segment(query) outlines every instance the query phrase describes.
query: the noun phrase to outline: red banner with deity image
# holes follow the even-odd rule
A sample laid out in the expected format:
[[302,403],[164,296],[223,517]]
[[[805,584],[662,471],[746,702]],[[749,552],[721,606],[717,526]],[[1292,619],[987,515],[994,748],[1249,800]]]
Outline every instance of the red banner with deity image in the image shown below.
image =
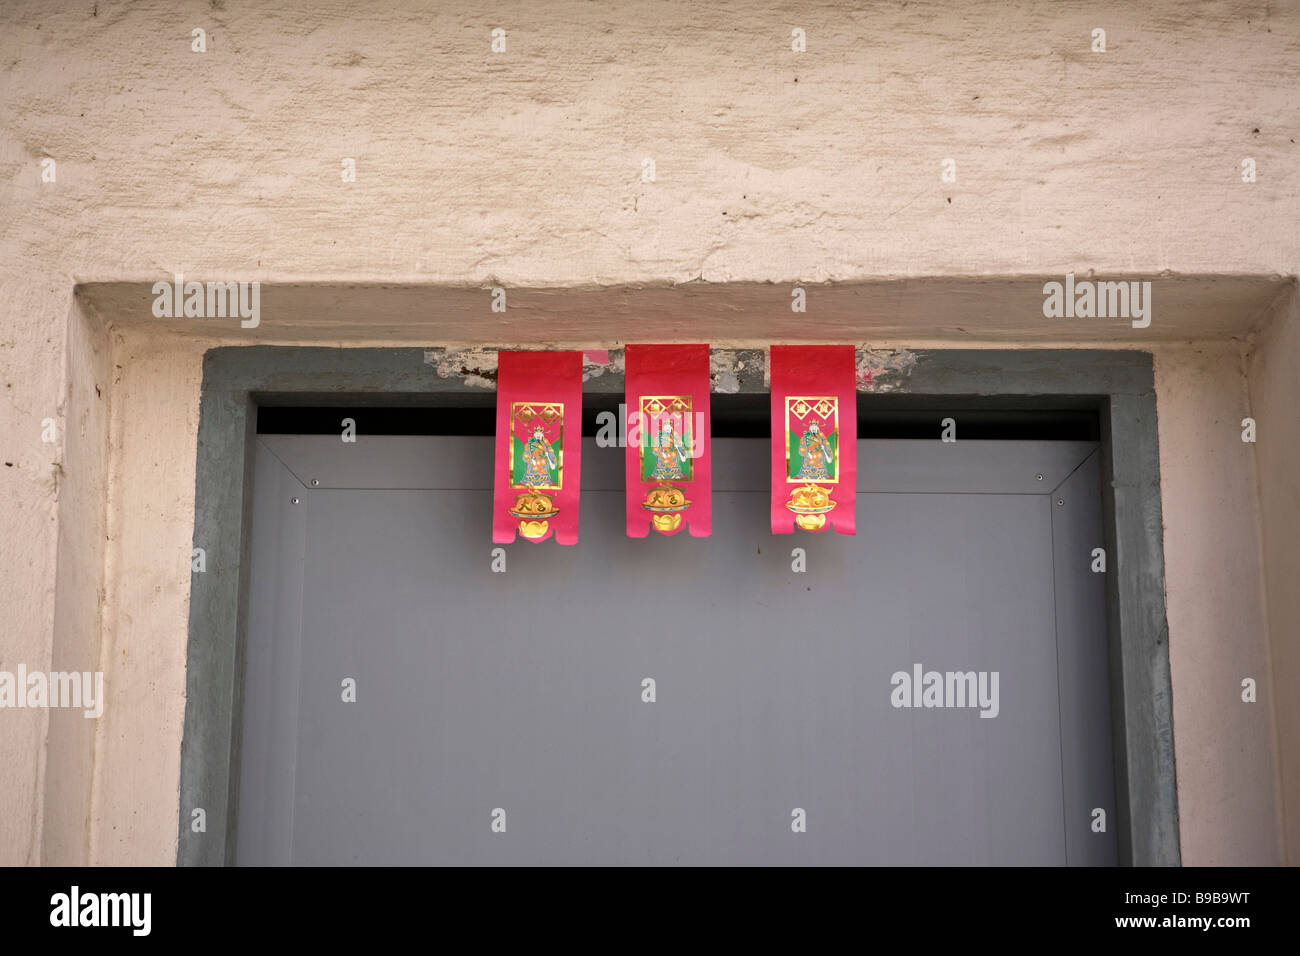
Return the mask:
[[771,460],[771,523],[773,534],[792,533],[795,526],[818,533],[830,525],[840,534],[855,535],[856,427],[856,394],[855,349],[852,345],[816,346],[771,346],[770,355],[772,437]]
[[627,345],[625,351],[625,377],[627,428],[625,465],[627,534],[631,537],[646,537],[651,529],[670,536],[687,526],[692,536],[703,537],[711,535],[710,374],[709,345]]
[[583,357],[581,352],[523,351],[501,351],[498,356],[493,532],[494,543],[512,543],[517,534],[537,543],[553,536],[560,545],[577,544],[581,466]]

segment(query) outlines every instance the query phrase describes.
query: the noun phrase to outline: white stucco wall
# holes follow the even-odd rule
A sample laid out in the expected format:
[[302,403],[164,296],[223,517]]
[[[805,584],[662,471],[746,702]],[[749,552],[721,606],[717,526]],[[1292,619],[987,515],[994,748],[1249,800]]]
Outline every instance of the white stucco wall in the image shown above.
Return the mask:
[[1288,862],[1300,862],[1300,733],[1300,602],[1300,528],[1296,519],[1300,514],[1300,388],[1300,297],[1293,296],[1265,327],[1251,355],[1249,370],[1250,405],[1258,430],[1255,452],[1263,533],[1261,542],[1273,681],[1273,705],[1275,712],[1281,800],[1284,815],[1284,839]]
[[[1291,566],[1296,519],[1294,448],[1238,447],[1243,406],[1286,428],[1296,334],[1270,323],[1277,296],[1259,284],[1298,273],[1296,116],[1300,7],[1250,2],[1052,3],[890,4],[855,10],[843,3],[412,4],[391,10],[349,2],[72,4],[21,0],[0,7],[0,418],[4,465],[0,465],[0,668],[100,659],[109,676],[109,707],[92,733],[42,711],[0,712],[0,862],[169,862],[174,851],[199,365],[204,338],[151,331],[146,313],[86,312],[72,297],[75,283],[170,277],[425,286],[431,292],[371,327],[353,306],[285,317],[256,338],[337,343],[477,341],[491,314],[444,319],[438,295],[493,286],[548,288],[761,282],[846,283],[909,278],[837,306],[835,336],[875,344],[1150,343],[1156,353],[1182,839],[1187,863],[1280,861],[1280,814],[1296,811],[1295,709],[1266,690],[1252,712],[1221,688],[1276,663],[1296,679]],[[928,299],[932,280],[1023,278],[1025,287],[1070,270],[1139,278],[1222,277],[1224,296],[1184,295],[1147,332],[1081,324],[1044,337],[1035,296],[981,295],[968,285]],[[572,317],[560,306],[512,342],[606,342],[637,335],[636,298],[615,330],[601,313]],[[679,338],[766,342],[747,305],[661,319]],[[507,53],[490,53],[490,29],[507,29]],[[1241,183],[1241,158],[1255,158],[1259,181]],[[790,51],[791,28],[807,30],[807,53]],[[1107,30],[1107,52],[1090,52],[1092,27]],[[207,30],[208,52],[190,52],[193,28]],[[357,182],[340,180],[341,158],[356,159]],[[940,181],[942,159],[956,160],[957,182]],[[57,161],[57,181],[41,182],[43,157]],[[56,441],[42,442],[43,419],[57,421]],[[642,159],[655,159],[655,182],[642,182]],[[1285,779],[1279,804],[1276,747]]]
[[[1253,445],[1241,442],[1241,420],[1250,414],[1242,350],[1230,344],[1202,343],[1192,346],[1170,346],[1157,353],[1157,383],[1167,605],[1181,839],[1185,865],[1233,865],[1282,862],[1275,758],[1274,705],[1287,684],[1272,679],[1263,593],[1264,567],[1259,550],[1260,515],[1255,490],[1257,474]],[[1257,681],[1257,702],[1242,702],[1242,679]]]

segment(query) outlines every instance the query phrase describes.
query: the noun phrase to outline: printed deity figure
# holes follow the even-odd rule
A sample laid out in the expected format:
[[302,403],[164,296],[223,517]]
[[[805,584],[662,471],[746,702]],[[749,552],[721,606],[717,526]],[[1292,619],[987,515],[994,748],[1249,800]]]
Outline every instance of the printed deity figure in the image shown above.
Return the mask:
[[661,422],[661,430],[658,442],[652,449],[657,462],[651,475],[651,479],[683,479],[681,464],[686,461],[688,455],[681,438],[675,432],[671,418],[663,418]]
[[552,484],[550,470],[556,467],[557,461],[555,452],[550,443],[546,441],[542,427],[538,426],[524,447],[524,461],[525,469],[522,483],[527,486],[548,486]]
[[801,466],[796,478],[811,480],[826,480],[830,478],[828,467],[833,461],[833,453],[830,441],[820,433],[819,426],[813,422],[799,439],[798,450],[801,460]]

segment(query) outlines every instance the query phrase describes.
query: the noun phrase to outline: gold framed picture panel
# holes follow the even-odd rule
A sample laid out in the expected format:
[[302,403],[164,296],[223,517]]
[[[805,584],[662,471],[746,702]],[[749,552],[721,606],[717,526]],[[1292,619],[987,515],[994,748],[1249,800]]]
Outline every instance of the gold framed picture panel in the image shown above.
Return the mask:
[[[838,484],[840,479],[839,396],[786,396],[784,407],[786,478],[787,484],[800,484],[810,482]],[[831,460],[827,462],[822,458],[821,467],[802,460],[797,474],[791,474],[792,455],[797,449],[800,437],[807,435],[809,424],[818,424],[819,433],[823,433],[823,441],[829,441],[825,434],[829,425],[829,434],[833,435]],[[794,426],[796,420],[805,426],[802,433],[795,431]]]
[[[641,395],[638,402],[640,414],[640,441],[638,474],[643,481],[664,479],[687,481],[694,480],[694,462],[693,453],[695,439],[692,417],[693,395]],[[655,451],[659,446],[660,431],[657,427],[662,416],[671,416],[676,425],[677,437],[683,442],[687,455],[686,461],[677,463],[680,474],[655,477],[654,472],[656,466]]]
[[[508,478],[510,488],[543,491],[558,491],[562,489],[564,464],[563,455],[564,402],[516,401],[511,404]],[[546,483],[528,482],[530,470],[537,471],[536,460],[531,470],[525,457],[537,427],[543,428],[543,439],[555,458],[555,466],[547,468]]]

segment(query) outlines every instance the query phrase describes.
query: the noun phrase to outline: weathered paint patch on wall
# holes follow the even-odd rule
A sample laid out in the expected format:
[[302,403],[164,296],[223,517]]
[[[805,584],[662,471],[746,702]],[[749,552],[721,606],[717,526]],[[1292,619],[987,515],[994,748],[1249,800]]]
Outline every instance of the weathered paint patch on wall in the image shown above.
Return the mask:
[[[468,348],[430,349],[424,351],[424,364],[433,366],[438,377],[460,379],[465,386],[492,390],[496,388],[499,348],[472,347]],[[600,361],[596,352],[589,352],[584,355],[583,382],[589,381],[609,373],[621,376],[623,372],[624,354],[623,349],[612,349],[605,353],[608,361]]]
[[467,386],[495,390],[498,364],[498,349],[470,348],[425,350],[424,357],[425,364],[434,366],[436,374],[441,378],[459,378]]
[[710,376],[712,388],[716,392],[724,394],[731,394],[739,392],[740,386],[739,374],[743,369],[743,360],[739,358],[737,352],[729,350],[717,350],[710,353]]
[[858,351],[856,362],[857,390],[861,392],[889,392],[901,389],[917,363],[916,353],[906,349],[871,349],[865,348]]
[[[436,374],[443,379],[460,379],[466,386],[494,390],[496,386],[498,348],[472,347],[466,348],[429,349],[424,351],[424,364],[433,366]],[[761,375],[764,386],[768,384],[765,349],[713,349],[710,355],[710,372],[713,391],[722,394],[733,394],[741,391],[742,381],[747,383]],[[607,362],[594,361],[590,354],[584,361],[583,382],[607,376],[620,379],[624,373],[625,351],[621,349],[609,349]]]
[[608,360],[604,362],[594,361],[591,353],[584,353],[584,362],[583,379],[584,383],[603,376],[607,373],[623,376],[625,353],[623,349],[612,349],[607,352]]

